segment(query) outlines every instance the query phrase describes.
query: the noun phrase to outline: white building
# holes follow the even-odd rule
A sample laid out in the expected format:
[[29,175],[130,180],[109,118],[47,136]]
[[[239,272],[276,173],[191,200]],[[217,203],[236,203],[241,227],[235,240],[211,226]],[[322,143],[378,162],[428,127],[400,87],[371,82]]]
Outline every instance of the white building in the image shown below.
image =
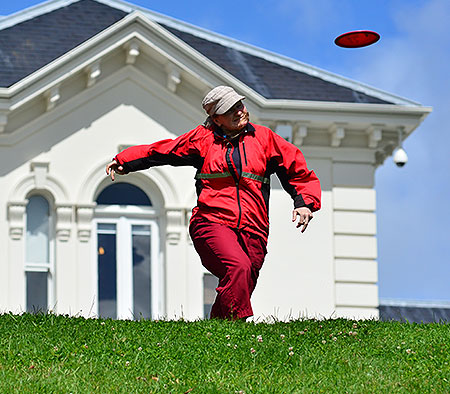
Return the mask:
[[50,309],[56,313],[88,316],[202,318],[211,300],[211,281],[193,248],[187,230],[190,213],[196,201],[192,168],[159,167],[122,177],[112,185],[103,168],[122,147],[173,138],[203,122],[205,116],[200,104],[205,93],[218,84],[228,84],[244,95],[253,121],[271,127],[302,149],[309,165],[321,178],[323,205],[304,235],[291,224],[292,200],[281,188],[276,178],[272,179],[271,224],[268,253],[253,300],[256,317],[369,317],[378,315],[376,217],[374,171],[396,147],[400,131],[406,137],[417,128],[431,110],[416,103],[278,55],[116,0],[52,0],[0,20],[0,241],[0,311],[21,312],[35,308]]

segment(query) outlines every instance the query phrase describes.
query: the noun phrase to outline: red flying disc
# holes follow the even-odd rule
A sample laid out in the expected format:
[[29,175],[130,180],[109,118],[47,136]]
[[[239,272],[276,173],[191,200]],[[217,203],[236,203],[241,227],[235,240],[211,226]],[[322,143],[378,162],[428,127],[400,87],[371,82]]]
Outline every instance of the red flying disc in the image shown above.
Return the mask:
[[359,30],[357,31],[353,31],[345,33],[339,36],[334,40],[335,44],[341,47],[348,48],[358,48],[367,46],[375,43],[380,39],[380,35],[374,31],[364,30]]

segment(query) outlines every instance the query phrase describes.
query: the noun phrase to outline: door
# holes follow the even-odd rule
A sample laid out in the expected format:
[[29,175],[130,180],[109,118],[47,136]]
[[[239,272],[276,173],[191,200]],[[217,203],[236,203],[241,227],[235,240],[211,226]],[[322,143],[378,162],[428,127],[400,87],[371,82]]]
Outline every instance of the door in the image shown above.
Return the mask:
[[117,218],[96,219],[97,239],[97,271],[98,299],[97,304],[99,317],[117,319],[143,319],[157,318],[161,313],[161,272],[159,268],[158,237],[158,228],[156,220],[128,218],[124,215]]

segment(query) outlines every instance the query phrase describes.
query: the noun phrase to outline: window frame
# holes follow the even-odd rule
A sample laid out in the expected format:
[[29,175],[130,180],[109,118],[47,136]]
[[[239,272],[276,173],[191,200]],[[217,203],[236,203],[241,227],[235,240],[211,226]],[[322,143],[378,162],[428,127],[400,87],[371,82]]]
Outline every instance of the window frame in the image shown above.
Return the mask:
[[[25,231],[24,254],[24,270],[23,268],[25,285],[24,292],[25,290],[25,310],[29,312],[29,308],[27,304],[27,291],[28,283],[27,272],[47,272],[47,303],[45,312],[51,311],[53,306],[55,305],[55,289],[56,285],[55,280],[55,268],[56,264],[55,259],[56,254],[55,247],[56,244],[55,239],[55,214],[54,205],[51,199],[41,193],[32,193],[27,197],[27,201],[25,209]],[[27,224],[28,214],[28,208],[31,198],[39,197],[44,199],[48,205],[48,262],[44,263],[38,263],[28,262],[27,250],[28,234],[28,228]]]

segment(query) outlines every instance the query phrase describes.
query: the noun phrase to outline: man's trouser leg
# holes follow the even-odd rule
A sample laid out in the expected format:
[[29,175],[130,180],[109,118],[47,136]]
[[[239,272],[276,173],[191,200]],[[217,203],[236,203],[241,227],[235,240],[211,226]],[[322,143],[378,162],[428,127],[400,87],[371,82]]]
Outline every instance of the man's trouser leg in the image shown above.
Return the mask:
[[266,253],[266,246],[263,239],[248,232],[238,232],[227,226],[208,222],[198,221],[191,224],[190,231],[194,246],[200,256],[202,263],[211,273],[219,278],[216,299],[211,311],[211,318],[236,319],[246,318],[253,315],[250,298],[256,284]]

